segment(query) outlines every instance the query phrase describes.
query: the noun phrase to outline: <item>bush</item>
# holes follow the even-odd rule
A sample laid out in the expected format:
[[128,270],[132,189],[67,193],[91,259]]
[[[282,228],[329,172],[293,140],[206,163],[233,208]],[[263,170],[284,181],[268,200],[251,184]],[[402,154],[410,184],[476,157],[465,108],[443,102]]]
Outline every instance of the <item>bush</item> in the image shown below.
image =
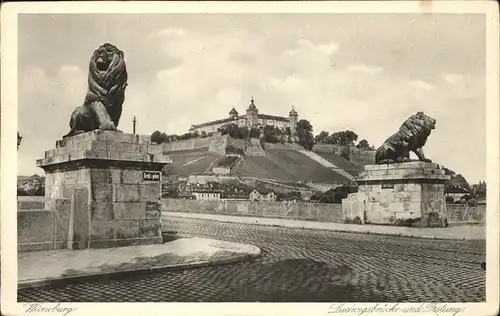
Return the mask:
[[244,150],[240,148],[237,148],[231,145],[230,145],[226,147],[226,153],[231,154],[235,154],[244,155]]
[[344,223],[349,224],[354,224],[361,225],[362,223],[362,222],[359,216],[357,216],[353,219],[348,218],[344,220]]
[[410,219],[412,218],[408,219],[396,219],[394,222],[395,225],[398,226],[411,227],[418,226],[421,221],[421,219],[419,218]]
[[234,156],[228,156],[230,157],[225,157],[220,159],[216,162],[216,166],[225,167],[231,167],[238,159],[238,157]]
[[473,198],[467,201],[467,205],[472,207],[477,206],[477,200]]
[[252,127],[249,132],[249,136],[252,138],[259,138],[261,133],[259,128]]

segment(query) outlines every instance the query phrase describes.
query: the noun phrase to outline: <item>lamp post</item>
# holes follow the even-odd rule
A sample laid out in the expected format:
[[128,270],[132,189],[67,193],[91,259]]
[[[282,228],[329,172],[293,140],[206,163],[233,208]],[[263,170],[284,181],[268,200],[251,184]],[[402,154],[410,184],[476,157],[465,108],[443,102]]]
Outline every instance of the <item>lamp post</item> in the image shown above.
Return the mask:
[[136,118],[134,115],[133,122],[133,134],[137,133],[136,132]]

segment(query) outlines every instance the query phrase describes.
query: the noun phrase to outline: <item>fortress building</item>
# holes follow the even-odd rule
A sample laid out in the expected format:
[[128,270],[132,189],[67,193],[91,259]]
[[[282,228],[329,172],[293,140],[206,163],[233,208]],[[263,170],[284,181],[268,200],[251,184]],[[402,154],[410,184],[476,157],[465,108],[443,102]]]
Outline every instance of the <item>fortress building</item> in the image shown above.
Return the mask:
[[277,116],[265,114],[260,114],[256,106],[253,98],[252,97],[251,102],[244,115],[239,115],[234,106],[229,113],[229,117],[213,121],[191,126],[190,132],[195,132],[202,133],[203,131],[206,133],[212,133],[217,132],[217,129],[227,124],[233,123],[239,126],[247,126],[248,128],[255,127],[262,128],[267,125],[271,125],[284,130],[288,127],[290,128],[292,135],[295,135],[296,127],[298,120],[298,114],[293,107],[288,117]]

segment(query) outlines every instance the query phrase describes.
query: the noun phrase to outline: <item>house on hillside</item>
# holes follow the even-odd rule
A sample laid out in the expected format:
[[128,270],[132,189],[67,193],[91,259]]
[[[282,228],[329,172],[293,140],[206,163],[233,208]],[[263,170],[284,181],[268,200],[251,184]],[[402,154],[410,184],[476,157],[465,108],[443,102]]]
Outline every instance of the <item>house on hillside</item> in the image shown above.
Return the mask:
[[255,189],[250,192],[249,199],[250,201],[271,202],[275,202],[276,200],[276,195],[273,191],[268,189],[264,187],[260,187]]
[[469,192],[465,188],[457,186],[451,186],[446,188],[445,189],[445,198],[451,202],[454,203],[458,201],[464,196],[469,194]]

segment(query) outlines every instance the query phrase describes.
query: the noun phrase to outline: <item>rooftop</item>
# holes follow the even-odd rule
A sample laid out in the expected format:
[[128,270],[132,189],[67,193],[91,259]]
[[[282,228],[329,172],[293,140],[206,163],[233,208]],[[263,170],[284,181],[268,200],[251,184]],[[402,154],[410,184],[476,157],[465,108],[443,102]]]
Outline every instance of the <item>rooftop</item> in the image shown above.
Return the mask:
[[249,106],[247,110],[257,110],[256,105],[255,107],[253,96],[251,99],[251,104]]

